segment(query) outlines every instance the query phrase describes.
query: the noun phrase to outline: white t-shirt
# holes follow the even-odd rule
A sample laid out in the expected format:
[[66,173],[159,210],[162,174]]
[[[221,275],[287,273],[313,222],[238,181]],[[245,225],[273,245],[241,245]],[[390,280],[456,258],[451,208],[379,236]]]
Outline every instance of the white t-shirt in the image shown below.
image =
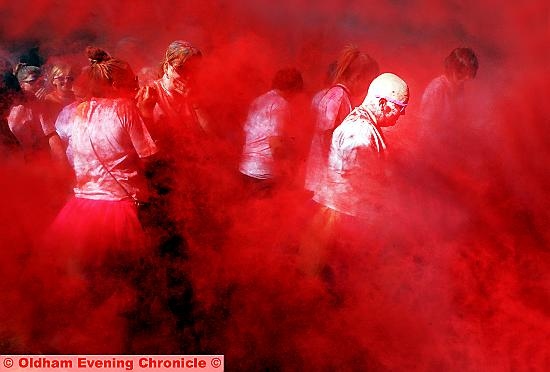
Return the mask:
[[245,123],[243,128],[245,136],[245,141],[239,169],[241,173],[254,178],[261,179],[270,179],[276,176],[275,164],[269,141],[271,137],[281,136],[285,124],[288,120],[290,114],[288,102],[275,90],[271,90],[265,94],[255,99],[252,103]]
[[59,114],[56,120],[55,125],[55,129],[61,139],[66,147],[66,154],[70,164],[74,166],[71,143],[72,128],[75,119],[74,118],[77,113],[77,108],[80,102],[73,102],[62,109]]
[[306,167],[305,188],[315,192],[320,186],[326,174],[329,147],[326,139],[330,134],[343,120],[351,112],[351,105],[349,93],[343,85],[335,85],[326,91],[324,95],[319,99],[318,103],[315,107],[316,121]]
[[458,114],[460,109],[464,103],[464,94],[463,87],[453,85],[445,75],[441,75],[430,82],[424,91],[422,97],[420,110],[422,119],[430,121],[437,121],[446,122],[453,119]]
[[7,119],[10,130],[15,136],[19,142],[22,148],[26,152],[36,150],[42,147],[46,144],[45,137],[55,132],[54,124],[45,120],[40,103],[36,102],[31,102],[20,105],[16,105],[11,109]]
[[328,161],[327,176],[313,199],[317,202],[341,213],[358,217],[367,217],[369,206],[376,197],[373,193],[370,183],[380,176],[383,165],[380,160],[386,148],[383,138],[376,126],[372,115],[360,106],[352,111],[341,124],[335,130],[332,138]]
[[[147,157],[156,153],[157,149],[146,128],[133,102],[123,99],[94,98],[77,105],[69,105],[64,111],[65,118],[59,118],[59,128],[67,127],[67,123],[62,121],[72,117],[72,128],[64,131],[69,132],[68,140],[73,159],[73,165],[76,177],[76,184],[74,191],[76,197],[100,200],[118,200],[127,199],[131,196],[140,200],[145,199],[146,184],[140,168],[139,158]],[[68,138],[64,133],[63,137]],[[108,168],[111,174],[105,169]]]
[[328,87],[317,92],[313,97],[311,103],[311,108],[313,113],[316,118],[320,109],[320,102],[329,89]]

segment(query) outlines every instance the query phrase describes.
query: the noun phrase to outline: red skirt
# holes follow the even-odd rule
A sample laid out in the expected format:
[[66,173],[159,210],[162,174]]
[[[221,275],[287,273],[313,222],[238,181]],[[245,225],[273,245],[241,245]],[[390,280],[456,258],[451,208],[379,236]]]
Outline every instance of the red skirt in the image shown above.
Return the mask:
[[108,201],[83,199],[74,197],[63,207],[50,228],[42,245],[35,256],[34,275],[40,283],[40,292],[49,294],[37,300],[37,311],[41,314],[34,328],[42,350],[55,353],[95,353],[106,354],[126,352],[128,314],[136,305],[136,295],[133,281],[141,260],[145,255],[147,246],[143,230],[138,219],[135,204],[130,201]]
[[145,235],[137,216],[137,209],[132,201],[113,201],[85,199],[73,197],[66,204],[59,213],[48,231],[45,241],[43,255],[55,262],[71,262],[92,268],[97,265],[101,266],[125,257],[129,259],[142,255],[147,247]]

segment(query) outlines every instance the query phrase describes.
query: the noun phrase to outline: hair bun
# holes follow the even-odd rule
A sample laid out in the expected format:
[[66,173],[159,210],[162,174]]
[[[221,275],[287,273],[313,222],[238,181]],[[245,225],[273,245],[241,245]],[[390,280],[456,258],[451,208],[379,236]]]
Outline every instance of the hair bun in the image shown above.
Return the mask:
[[86,49],[86,53],[89,60],[93,63],[97,63],[107,61],[111,59],[112,57],[104,50],[100,48],[89,46]]

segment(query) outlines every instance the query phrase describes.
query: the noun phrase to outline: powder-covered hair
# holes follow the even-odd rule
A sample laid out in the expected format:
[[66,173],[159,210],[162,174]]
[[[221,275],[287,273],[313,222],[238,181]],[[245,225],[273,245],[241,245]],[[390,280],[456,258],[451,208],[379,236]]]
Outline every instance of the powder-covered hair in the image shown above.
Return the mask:
[[31,66],[24,63],[18,63],[14,69],[14,73],[17,79],[20,83],[26,81],[30,78],[36,79],[37,78],[41,76],[41,68],[36,66]]
[[168,46],[163,63],[167,63],[176,69],[183,67],[186,61],[192,58],[202,57],[202,53],[200,50],[190,43],[185,41],[178,40],[174,41]]
[[472,49],[464,47],[460,47],[453,50],[446,58],[444,62],[445,70],[446,74],[449,75],[455,74],[463,78],[465,77],[474,78],[476,75],[479,65],[477,57]]
[[376,77],[379,73],[379,64],[370,56],[367,53],[360,51],[358,47],[354,45],[347,45],[342,51],[336,62],[336,66],[333,77],[332,83],[335,84],[348,82],[352,76],[363,75],[370,81]]
[[76,85],[80,92],[85,91],[87,96],[100,97],[106,97],[112,95],[112,89],[115,85],[117,89],[128,91],[133,91],[137,90],[138,86],[136,77],[128,63],[119,59],[111,57],[105,50],[95,47],[87,47],[85,51],[91,65],[84,67]]
[[74,68],[73,64],[63,58],[55,57],[48,60],[45,67],[46,76],[47,80],[51,82],[53,80],[60,76],[62,76],[64,72],[68,71],[70,74],[74,74]]
[[300,71],[295,68],[285,68],[277,71],[273,79],[272,84],[272,89],[278,89],[284,91],[289,91],[297,92],[303,90],[303,79]]

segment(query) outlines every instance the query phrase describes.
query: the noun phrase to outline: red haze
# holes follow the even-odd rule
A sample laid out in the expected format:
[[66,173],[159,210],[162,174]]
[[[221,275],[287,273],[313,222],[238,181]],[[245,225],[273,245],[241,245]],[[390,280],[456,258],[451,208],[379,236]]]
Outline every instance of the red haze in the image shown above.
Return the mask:
[[[174,268],[185,273],[193,288],[192,326],[178,328],[176,320],[155,302],[167,289],[162,280],[154,277],[143,285],[152,299],[156,326],[135,335],[132,353],[225,353],[227,370],[342,370],[457,371],[550,370],[550,254],[549,201],[550,124],[545,101],[549,83],[549,6],[543,0],[511,5],[500,1],[387,0],[379,2],[357,1],[209,1],[179,2],[165,1],[34,1],[0,1],[0,47],[15,54],[38,42],[44,55],[79,54],[87,44],[99,45],[114,53],[119,39],[131,36],[138,40],[143,65],[157,66],[169,41],[180,39],[192,41],[204,51],[201,94],[213,123],[217,142],[210,165],[201,173],[210,190],[200,198],[200,207],[190,207],[184,195],[175,206],[189,241],[188,259]],[[365,229],[371,237],[360,253],[341,252],[347,275],[344,300],[336,301],[319,278],[304,276],[298,269],[296,252],[311,217],[304,195],[291,188],[264,200],[251,200],[241,193],[237,169],[242,140],[241,127],[251,100],[269,89],[272,76],[278,68],[293,65],[302,70],[308,98],[323,85],[326,68],[344,45],[352,42],[378,60],[382,71],[396,72],[411,85],[411,101],[407,113],[389,133],[391,185],[377,190],[385,208]],[[42,353],[28,325],[37,320],[40,302],[40,285],[28,278],[52,275],[46,267],[31,267],[34,246],[66,196],[62,184],[39,164],[23,167],[2,162],[0,174],[0,236],[2,247],[0,290],[4,297],[0,311],[0,353]],[[425,128],[417,117],[422,91],[430,80],[442,72],[442,60],[456,46],[471,46],[481,62],[477,77],[467,85],[466,120],[460,127]],[[296,122],[299,143],[308,143],[307,124]],[[441,146],[441,137],[454,138],[449,146]],[[97,309],[97,322],[101,322],[102,309]],[[77,350],[84,354],[95,348]]]

